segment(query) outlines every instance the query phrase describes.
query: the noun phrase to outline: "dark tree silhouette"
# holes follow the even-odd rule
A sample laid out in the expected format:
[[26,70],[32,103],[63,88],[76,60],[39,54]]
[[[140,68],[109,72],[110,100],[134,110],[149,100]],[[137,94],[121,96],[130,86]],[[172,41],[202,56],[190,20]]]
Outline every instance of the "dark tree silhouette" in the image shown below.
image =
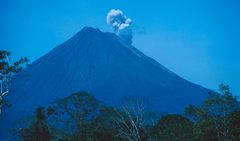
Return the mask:
[[207,99],[203,102],[201,106],[197,107],[192,105],[188,106],[185,111],[188,116],[195,121],[194,128],[194,136],[196,140],[215,141],[228,141],[232,140],[231,134],[230,121],[228,117],[228,116],[238,108],[237,99],[230,91],[229,86],[221,84],[219,88],[220,93],[210,93]]
[[23,141],[50,141],[52,138],[52,134],[51,136],[50,130],[46,122],[46,117],[44,108],[40,107],[36,109],[35,116],[35,120],[36,120],[30,127],[20,130],[20,139]]
[[154,140],[174,141],[192,141],[193,139],[193,124],[190,120],[185,117],[184,117],[181,115],[174,114],[172,115],[168,115],[161,117],[161,118],[158,124],[153,127],[152,132],[152,138],[156,139]]
[[10,52],[2,50],[0,50],[0,116],[1,114],[2,108],[4,105],[8,106],[8,104],[4,101],[3,97],[10,92],[11,88],[11,84],[13,76],[21,71],[24,67],[29,61],[26,57],[21,58],[17,61],[12,64],[10,62]]

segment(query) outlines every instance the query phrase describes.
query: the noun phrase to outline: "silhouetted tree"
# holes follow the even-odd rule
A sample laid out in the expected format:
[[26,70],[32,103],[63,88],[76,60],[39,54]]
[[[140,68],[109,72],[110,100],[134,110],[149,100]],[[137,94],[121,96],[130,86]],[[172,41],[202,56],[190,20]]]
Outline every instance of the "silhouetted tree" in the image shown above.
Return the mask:
[[35,114],[35,120],[36,120],[30,127],[20,130],[20,139],[23,141],[50,141],[52,139],[52,135],[51,135],[49,127],[46,121],[46,117],[45,113],[44,108],[40,107],[41,108],[37,108]]
[[[26,57],[24,57],[15,62],[16,63],[11,64],[10,61],[10,52],[2,50],[0,50],[0,114],[1,116],[2,106],[4,106],[5,100],[4,102],[3,97],[10,92],[11,86],[12,77],[16,74],[20,72],[29,61]],[[6,105],[8,106],[10,104],[5,104]]]
[[230,91],[229,86],[223,84],[219,86],[220,93],[210,93],[207,99],[203,102],[201,106],[198,107],[191,105],[186,108],[186,114],[190,116],[194,121],[195,122],[194,127],[194,135],[196,140],[212,141],[216,140],[217,141],[229,141],[233,139],[231,139],[230,126],[230,120],[228,119],[228,115],[235,111],[237,107],[237,98],[233,96],[231,92]]
[[231,135],[231,139],[234,141],[239,141],[240,139],[240,108],[237,109],[237,110],[233,112],[228,116],[229,124],[230,124],[229,127]]
[[153,127],[152,132],[152,138],[156,140],[171,141],[193,141],[193,124],[190,120],[185,117],[184,117],[181,115],[174,114],[172,115],[168,115],[161,117],[161,118],[158,124]]
[[97,117],[92,123],[94,124],[95,129],[94,134],[94,138],[98,141],[107,141],[120,140],[115,136],[117,133],[117,128],[115,124],[114,125],[114,120],[116,115],[115,110],[117,110],[111,107],[106,107],[106,106],[101,110],[100,114]]
[[48,113],[52,113],[49,120],[52,126],[56,127],[56,129],[58,129],[59,136],[63,139],[68,141],[81,140],[93,140],[93,134],[95,130],[95,126],[93,122],[100,113],[102,107],[99,101],[92,96],[86,92],[78,92],[80,93],[75,93],[70,95],[70,96],[57,100],[53,103],[53,105],[49,111],[48,109]]

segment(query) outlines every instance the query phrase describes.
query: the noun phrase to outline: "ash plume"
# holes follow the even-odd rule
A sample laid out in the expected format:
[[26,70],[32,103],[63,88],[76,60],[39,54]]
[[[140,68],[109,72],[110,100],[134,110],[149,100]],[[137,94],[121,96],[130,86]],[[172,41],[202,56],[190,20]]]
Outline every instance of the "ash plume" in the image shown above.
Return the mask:
[[124,14],[121,10],[117,9],[112,9],[108,12],[107,16],[106,21],[107,19],[107,24],[109,24],[113,29],[115,33],[128,43],[131,44],[132,44],[132,30],[131,28],[132,20],[125,15]]

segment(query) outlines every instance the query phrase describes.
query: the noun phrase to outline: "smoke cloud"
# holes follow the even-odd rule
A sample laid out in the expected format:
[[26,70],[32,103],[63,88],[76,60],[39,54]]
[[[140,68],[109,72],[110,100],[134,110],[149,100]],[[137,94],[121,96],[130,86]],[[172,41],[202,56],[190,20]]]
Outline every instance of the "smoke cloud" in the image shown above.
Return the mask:
[[107,24],[108,24],[113,28],[114,32],[118,35],[124,40],[128,43],[131,44],[132,42],[132,30],[131,28],[132,20],[125,15],[124,15],[122,11],[118,9],[112,9],[108,12],[107,17]]

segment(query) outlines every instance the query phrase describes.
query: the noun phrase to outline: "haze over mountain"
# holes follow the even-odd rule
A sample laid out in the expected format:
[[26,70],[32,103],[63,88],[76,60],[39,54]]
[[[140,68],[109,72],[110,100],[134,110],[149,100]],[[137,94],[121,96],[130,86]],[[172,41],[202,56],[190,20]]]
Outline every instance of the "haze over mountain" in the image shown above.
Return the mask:
[[16,77],[12,87],[13,87],[12,93],[7,96],[11,103],[12,107],[4,110],[0,122],[0,134],[5,129],[11,127],[16,120],[22,116],[31,112],[38,106],[42,105],[46,105],[59,98],[67,96],[72,93],[82,91],[86,91],[92,94],[105,104],[114,105],[118,102],[120,98],[127,96],[140,96],[149,99],[151,109],[159,112],[178,113],[182,113],[184,108],[189,104],[198,104],[205,98],[210,90],[190,82],[180,77],[163,66],[159,63],[145,55],[134,47],[128,44],[119,37],[112,33],[103,32],[97,29],[89,27],[85,27],[72,38],[55,48],[51,51],[34,62],[27,68],[18,75]]

